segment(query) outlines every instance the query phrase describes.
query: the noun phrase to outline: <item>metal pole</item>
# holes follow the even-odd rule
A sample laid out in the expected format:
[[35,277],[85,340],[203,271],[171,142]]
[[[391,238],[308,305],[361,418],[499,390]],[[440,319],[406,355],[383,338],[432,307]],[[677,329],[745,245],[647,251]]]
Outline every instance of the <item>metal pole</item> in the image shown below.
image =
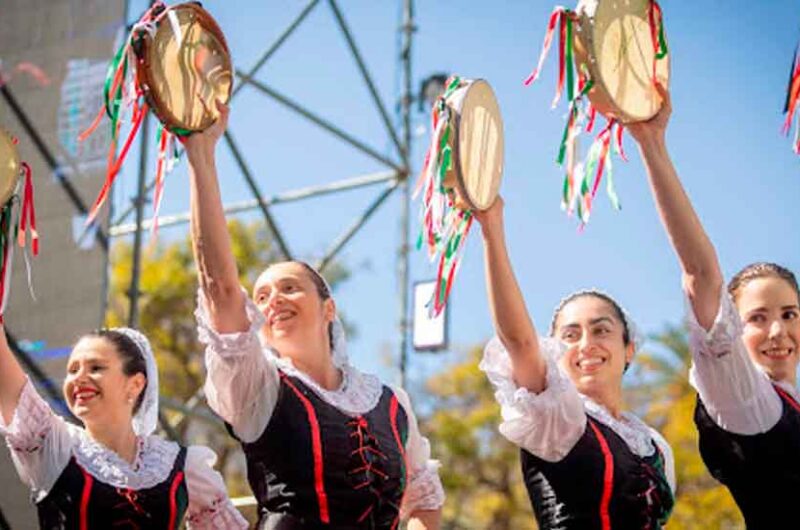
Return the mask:
[[358,140],[326,120],[316,115],[301,105],[263,83],[257,80],[246,77],[245,73],[237,70],[236,73],[239,78],[247,81],[255,88],[323,128],[376,160],[398,171],[402,170],[393,161],[377,152],[366,144]]
[[409,179],[411,155],[411,128],[410,117],[412,72],[411,67],[412,36],[415,31],[413,17],[413,0],[404,0],[402,33],[403,37],[403,44],[400,58],[403,66],[403,93],[401,101],[402,123],[402,137],[405,167],[405,172],[400,183],[401,194],[400,236],[401,240],[398,252],[399,329],[400,339],[399,350],[401,386],[407,386],[408,336],[409,245],[410,230],[409,223],[410,198]]
[[[398,173],[394,171],[385,171],[357,177],[354,177],[330,183],[305,187],[286,192],[264,199],[260,202],[253,199],[223,205],[223,209],[226,216],[257,209],[261,203],[267,207],[279,204],[287,203],[363,187],[396,180]],[[163,229],[169,227],[189,223],[191,216],[190,212],[183,212],[178,214],[159,216],[159,228]],[[109,230],[110,237],[118,237],[133,233],[138,228],[135,223],[113,225]],[[152,227],[153,219],[143,220],[142,229],[147,230]]]
[[132,271],[128,293],[129,301],[129,308],[128,327],[137,328],[139,323],[138,301],[140,293],[139,284],[141,273],[142,225],[146,193],[146,172],[148,157],[148,139],[150,116],[149,111],[144,117],[141,125],[138,182],[136,195],[134,199],[136,229],[134,233],[134,239],[132,253]]
[[242,155],[229,129],[224,132],[224,137],[239,168],[256,200],[257,204],[263,215],[268,228],[271,232],[280,252],[285,260],[292,260],[292,255],[281,233],[263,200],[253,177],[248,166],[244,160]]

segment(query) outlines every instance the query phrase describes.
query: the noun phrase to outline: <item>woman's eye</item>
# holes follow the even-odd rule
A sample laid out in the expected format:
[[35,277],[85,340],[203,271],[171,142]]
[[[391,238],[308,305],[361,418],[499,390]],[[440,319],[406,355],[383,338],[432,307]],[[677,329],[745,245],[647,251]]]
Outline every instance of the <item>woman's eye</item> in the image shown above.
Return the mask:
[[747,322],[756,324],[763,323],[765,320],[764,316],[760,314],[755,314],[748,317]]
[[610,331],[610,330],[606,328],[599,328],[594,332],[598,335],[605,335],[611,332]]

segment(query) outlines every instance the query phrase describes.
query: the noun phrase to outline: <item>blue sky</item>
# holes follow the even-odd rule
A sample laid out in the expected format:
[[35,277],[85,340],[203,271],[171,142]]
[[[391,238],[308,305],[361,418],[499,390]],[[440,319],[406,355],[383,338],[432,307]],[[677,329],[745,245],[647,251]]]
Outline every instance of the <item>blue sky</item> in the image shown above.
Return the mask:
[[[581,287],[598,287],[614,295],[646,332],[658,331],[666,322],[678,323],[684,314],[679,269],[655,212],[640,159],[630,136],[624,139],[630,162],[614,161],[615,179],[623,209],[615,213],[604,195],[597,201],[590,224],[581,235],[558,207],[562,173],[554,161],[566,107],[550,110],[556,78],[556,54],[549,58],[540,81],[532,88],[521,85],[538,57],[552,3],[545,1],[441,1],[416,2],[416,32],[413,51],[413,89],[428,75],[440,71],[487,79],[493,85],[503,113],[506,148],[503,193],[506,203],[507,236],[517,276],[538,329],[545,332],[552,309],[563,296]],[[662,1],[672,62],[671,88],[674,110],[667,138],[673,161],[715,245],[727,277],[752,260],[774,260],[800,273],[800,239],[794,224],[800,192],[800,160],[780,132],[781,114],[791,58],[800,35],[800,19],[793,1],[697,0],[692,2]],[[387,136],[326,1],[321,3],[258,74],[258,78],[382,152],[394,156]],[[382,170],[382,166],[247,86],[233,102],[231,128],[265,195]],[[351,355],[359,366],[395,381],[398,374],[386,361],[396,362],[398,313],[395,252],[399,244],[399,198],[397,194],[384,205],[339,257],[356,273],[334,293],[338,304],[358,328],[358,338],[350,344]],[[473,230],[451,298],[450,335],[453,353],[447,355],[411,354],[412,389],[447,362],[461,358],[466,347],[485,341],[492,333],[484,288],[480,234]],[[399,96],[398,39],[401,1],[341,1],[344,16],[392,116]],[[272,210],[295,255],[316,257],[378,194],[381,186],[276,207]],[[204,1],[227,35],[236,66],[247,70],[306,3],[296,0],[222,2]],[[249,193],[225,146],[219,146],[218,161],[225,203],[249,198]],[[188,209],[187,169],[182,163],[169,178],[162,213],[178,213]],[[415,111],[412,153],[416,175],[427,145],[428,114]],[[435,271],[422,252],[411,254],[411,282],[435,277]],[[133,192],[135,163],[129,161],[116,199]],[[412,241],[417,237],[418,202],[412,204]],[[185,228],[163,230],[161,238],[185,234]]]

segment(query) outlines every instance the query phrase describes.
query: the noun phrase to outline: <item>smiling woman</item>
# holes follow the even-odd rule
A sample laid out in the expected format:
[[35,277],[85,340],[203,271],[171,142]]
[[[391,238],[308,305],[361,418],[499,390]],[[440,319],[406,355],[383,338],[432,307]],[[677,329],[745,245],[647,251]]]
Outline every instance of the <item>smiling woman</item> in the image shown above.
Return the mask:
[[408,530],[438,529],[444,494],[428,442],[420,433],[406,392],[383,384],[376,376],[360,372],[347,358],[345,334],[329,286],[318,272],[304,262],[288,261],[269,265],[257,279],[251,299],[242,290],[223,211],[214,159],[215,146],[226,126],[228,109],[220,104],[221,120],[206,131],[188,137],[185,142],[190,168],[193,248],[198,267],[200,285],[196,315],[200,340],[206,344],[207,381],[204,389],[210,406],[224,420],[231,434],[241,443],[246,456],[249,481],[259,506],[258,528],[290,530],[311,528],[395,530],[401,519],[408,519]]
[[476,216],[483,233],[489,304],[498,336],[487,345],[480,367],[495,387],[503,418],[499,431],[521,449],[523,475],[539,527],[544,530],[598,528],[660,528],[666,523],[674,502],[674,466],[671,448],[659,433],[623,409],[622,377],[641,341],[630,318],[613,298],[599,291],[580,291],[567,296],[554,311],[549,338],[539,339],[512,270],[504,238],[502,199]]
[[800,314],[798,284],[791,271],[772,263],[756,263],[746,267],[733,278],[726,291],[716,252],[680,181],[667,150],[666,131],[672,108],[669,94],[661,87],[665,102],[661,111],[651,121],[629,125],[630,133],[637,140],[660,217],[680,262],[688,311],[689,343],[692,354],[690,381],[699,394],[694,418],[698,429],[701,456],[712,475],[729,488],[749,528],[781,528],[796,518],[795,497],[800,487],[800,396],[796,384],[800,338]]
[[158,413],[158,376],[154,357],[148,341],[141,333],[129,328],[104,329],[86,335],[79,340],[69,357],[63,391],[69,409],[83,423],[83,427],[73,425],[56,415],[39,395],[13,356],[0,325],[0,431],[5,437],[21,479],[31,488],[33,499],[37,506],[41,529],[80,528],[84,530],[112,528],[120,525],[168,530],[178,529],[185,516],[188,529],[247,528],[247,523],[230,502],[221,476],[211,468],[217,456],[206,447],[184,447],[153,435]]

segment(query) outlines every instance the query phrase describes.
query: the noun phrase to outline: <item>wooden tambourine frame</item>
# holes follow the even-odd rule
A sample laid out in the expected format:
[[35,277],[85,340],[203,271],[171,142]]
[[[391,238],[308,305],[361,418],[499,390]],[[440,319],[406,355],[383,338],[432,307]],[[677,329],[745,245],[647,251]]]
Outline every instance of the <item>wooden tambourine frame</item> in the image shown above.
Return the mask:
[[447,99],[446,103],[451,110],[450,117],[454,133],[448,141],[453,153],[452,167],[446,173],[444,183],[446,189],[452,188],[456,190],[454,199],[457,207],[467,210],[484,210],[490,207],[498,195],[503,169],[504,144],[502,119],[499,106],[490,85],[486,81],[478,79],[473,81],[464,80],[459,88]]
[[655,60],[655,76],[664,86],[668,87],[670,72],[669,55],[656,61],[651,26],[649,20],[650,0],[581,0],[576,10],[578,23],[574,38],[575,62],[579,71],[587,71],[594,84],[587,96],[597,111],[624,124],[649,120],[661,109],[662,100],[653,83],[653,64]]
[[[137,81],[142,89],[149,105],[160,121],[173,131],[202,131],[215,122],[218,116],[215,100],[220,99],[224,104],[230,100],[233,72],[229,49],[223,33],[212,16],[197,3],[189,2],[165,8],[164,12],[157,14],[158,19],[154,33],[143,31],[134,37],[134,49],[137,59]],[[203,73],[212,75],[215,79],[202,78],[196,72],[212,64],[211,69]],[[187,75],[186,68],[193,68],[194,74]],[[183,39],[178,46],[176,32]],[[191,86],[192,81],[201,81],[197,86]]]
[[16,146],[11,135],[0,127],[0,207],[6,204],[14,193],[17,187],[21,173],[21,164]]

